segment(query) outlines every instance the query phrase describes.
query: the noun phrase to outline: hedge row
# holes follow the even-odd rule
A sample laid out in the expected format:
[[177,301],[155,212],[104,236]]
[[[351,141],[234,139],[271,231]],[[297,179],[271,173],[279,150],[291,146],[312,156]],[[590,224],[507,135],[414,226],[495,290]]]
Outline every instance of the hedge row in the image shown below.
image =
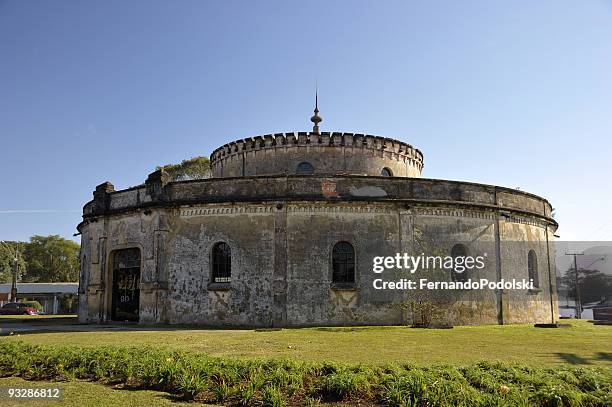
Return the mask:
[[612,406],[612,368],[580,368],[567,366],[551,368],[536,368],[513,364],[483,362],[468,366],[417,366],[412,364],[380,366],[349,365],[336,363],[301,362],[290,360],[244,360],[219,358],[197,353],[173,352],[147,348],[107,347],[52,347],[28,345],[21,342],[0,341],[0,376],[17,376],[32,380],[88,380],[121,385],[137,389],[151,389],[169,392],[178,398],[230,405],[252,406],[317,405],[322,402],[342,401],[348,403],[374,404],[398,406]]

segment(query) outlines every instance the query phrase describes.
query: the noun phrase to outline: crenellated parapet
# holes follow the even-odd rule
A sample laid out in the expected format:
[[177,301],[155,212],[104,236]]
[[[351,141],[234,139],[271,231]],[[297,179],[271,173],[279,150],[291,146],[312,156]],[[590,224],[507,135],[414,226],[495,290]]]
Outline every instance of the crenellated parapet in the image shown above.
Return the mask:
[[421,151],[406,143],[390,138],[357,133],[329,132],[315,133],[311,132],[269,134],[233,141],[214,150],[210,157],[214,177],[218,178],[261,175],[291,175],[299,172],[297,167],[301,163],[307,163],[312,166],[314,174],[378,175],[386,168],[391,176],[406,177],[420,177],[423,166],[423,155]]

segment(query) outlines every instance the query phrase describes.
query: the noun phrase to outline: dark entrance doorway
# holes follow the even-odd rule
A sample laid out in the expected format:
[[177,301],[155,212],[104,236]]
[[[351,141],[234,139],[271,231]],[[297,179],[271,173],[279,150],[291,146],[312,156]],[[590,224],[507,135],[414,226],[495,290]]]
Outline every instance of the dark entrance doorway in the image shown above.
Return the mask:
[[140,250],[137,248],[124,249],[113,252],[112,261],[112,279],[113,283],[112,292],[112,297],[111,320],[116,321],[123,321],[138,322],[139,318],[139,294],[140,272]]

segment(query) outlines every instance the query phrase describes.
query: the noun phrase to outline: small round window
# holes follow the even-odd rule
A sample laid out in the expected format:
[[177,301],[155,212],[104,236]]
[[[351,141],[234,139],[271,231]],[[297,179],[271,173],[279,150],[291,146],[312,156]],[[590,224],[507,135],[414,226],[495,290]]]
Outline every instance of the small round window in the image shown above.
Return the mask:
[[384,167],[381,172],[381,176],[390,177],[394,176],[393,175],[392,171],[389,168],[385,167]]
[[314,168],[310,163],[306,162],[301,162],[303,163],[298,164],[296,171],[297,174],[313,174],[314,172]]

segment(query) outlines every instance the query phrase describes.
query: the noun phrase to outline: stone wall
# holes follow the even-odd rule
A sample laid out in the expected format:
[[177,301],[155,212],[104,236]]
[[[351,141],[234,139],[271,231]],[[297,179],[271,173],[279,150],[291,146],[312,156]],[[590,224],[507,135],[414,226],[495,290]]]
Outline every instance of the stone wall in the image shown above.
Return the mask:
[[[84,220],[79,226],[82,236],[82,264],[80,321],[101,322],[109,319],[111,277],[110,264],[114,249],[140,247],[142,260],[140,310],[140,323],[193,323],[210,325],[261,326],[396,324],[410,322],[410,317],[396,305],[418,294],[407,291],[383,292],[373,289],[372,257],[404,252],[415,254],[432,247],[447,255],[455,242],[465,243],[471,250],[488,252],[486,267],[474,278],[527,278],[527,250],[534,249],[537,253],[540,285],[537,290],[506,291],[468,290],[437,298],[446,307],[448,322],[459,324],[549,322],[557,319],[554,254],[550,254],[552,235],[557,224],[550,218],[550,204],[537,196],[505,188],[476,184],[424,179],[394,179],[379,177],[260,177],[168,183],[160,172],[151,175],[145,185],[116,193],[110,184],[102,184],[84,209]],[[348,241],[355,247],[357,272],[355,287],[334,287],[331,283],[331,250],[337,241]],[[212,245],[221,241],[230,245],[232,252],[232,282],[229,288],[216,286],[210,282]]]
[[266,175],[288,175],[295,174],[300,163],[305,162],[313,165],[315,174],[381,175],[382,168],[388,168],[395,177],[420,177],[423,166],[423,154],[417,149],[401,141],[375,136],[350,133],[334,133],[324,132],[320,134],[305,133],[282,133],[255,137],[231,142],[215,150],[210,157],[214,178]]
[[552,207],[545,199],[529,193],[503,187],[465,182],[419,178],[399,178],[364,176],[264,176],[209,179],[179,182],[164,182],[158,172],[152,174],[144,185],[116,192],[110,183],[100,184],[94,195],[95,199],[84,206],[84,220],[107,214],[157,207],[175,207],[200,203],[241,202],[257,202],[261,201],[284,202],[295,200],[350,201],[401,201],[407,205],[420,203],[441,204],[452,202],[454,207],[494,208],[507,213],[529,214],[554,222],[551,218]]

